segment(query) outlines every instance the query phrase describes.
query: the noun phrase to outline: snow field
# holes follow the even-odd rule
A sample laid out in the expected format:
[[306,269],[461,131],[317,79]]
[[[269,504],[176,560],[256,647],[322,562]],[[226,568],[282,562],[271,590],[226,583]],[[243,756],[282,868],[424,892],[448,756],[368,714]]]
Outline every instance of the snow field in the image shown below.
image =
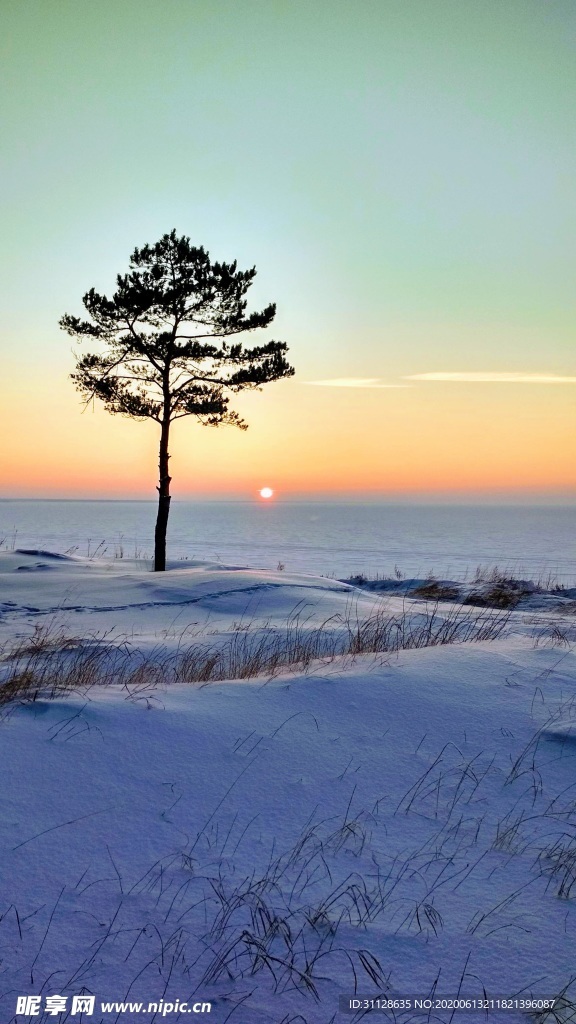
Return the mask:
[[[531,612],[529,622],[518,612],[498,639],[311,661],[306,671],[288,670],[269,677],[194,685],[100,686],[7,706],[1,725],[3,759],[0,898],[1,1020],[13,1021],[17,993],[96,994],[95,1021],[115,1019],[98,1013],[99,1000],[211,1000],[211,1020],[241,1024],[303,1020],[312,1024],[352,1019],[337,1011],[340,994],[554,996],[571,980],[573,965],[576,883],[576,664],[574,653],[545,613]],[[349,606],[351,589],[326,580],[200,567],[170,572],[163,578],[14,552],[5,568],[0,629],[10,642],[30,635],[40,620],[100,637],[113,627],[138,650],[176,649],[184,626],[198,636],[237,633],[245,622],[284,623],[305,592],[310,623],[322,622]],[[379,1019],[450,1021],[452,1010],[418,1016],[396,1010]],[[530,1019],[519,1010],[493,1017],[513,1024]],[[484,1021],[484,1013],[457,1013],[453,1020]],[[373,597],[358,595],[363,608],[374,608]],[[190,1019],[176,1012],[164,1020]]]

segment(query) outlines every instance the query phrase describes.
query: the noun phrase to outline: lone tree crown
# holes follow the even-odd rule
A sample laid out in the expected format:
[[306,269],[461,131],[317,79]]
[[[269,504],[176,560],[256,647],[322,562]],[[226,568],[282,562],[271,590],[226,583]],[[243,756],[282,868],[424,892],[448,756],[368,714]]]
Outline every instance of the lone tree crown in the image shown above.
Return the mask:
[[275,341],[251,348],[222,339],[270,326],[277,308],[272,303],[259,312],[247,313],[246,293],[256,274],[255,268],[239,272],[236,263],[212,263],[204,248],[192,246],[187,236],[177,237],[175,229],[155,243],[133,251],[128,274],[116,276],[117,288],[111,300],[92,289],[82,298],[90,320],[65,314],[59,325],[77,339],[94,338],[105,344],[105,352],[81,356],[71,377],[87,403],[98,397],[110,413],[155,420],[161,427],[159,463],[159,503],[155,540],[155,570],[165,569],[166,533],[170,501],[170,486],[168,442],[171,422],[186,416],[197,416],[202,424],[216,426],[227,422],[246,430],[247,424],[228,408],[231,394],[292,375],[294,371],[286,360],[287,344]]

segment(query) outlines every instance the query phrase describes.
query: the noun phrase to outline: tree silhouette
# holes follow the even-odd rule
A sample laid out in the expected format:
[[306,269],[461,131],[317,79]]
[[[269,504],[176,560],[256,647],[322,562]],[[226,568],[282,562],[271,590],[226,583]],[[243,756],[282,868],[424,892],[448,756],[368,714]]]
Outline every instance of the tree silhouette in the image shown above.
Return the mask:
[[71,376],[87,403],[98,397],[109,412],[139,419],[151,418],[160,425],[158,507],[155,535],[155,571],[166,569],[166,536],[170,505],[169,440],[171,423],[186,416],[195,416],[205,425],[217,426],[227,423],[246,430],[247,424],[228,407],[230,394],[293,375],[294,371],[286,360],[287,344],[272,340],[258,347],[244,348],[242,342],[221,340],[270,325],[277,309],[272,303],[259,312],[247,313],[245,295],[255,276],[255,268],[239,272],[236,263],[212,263],[204,248],[192,246],[187,236],[178,237],[174,230],[155,243],[133,251],[128,274],[116,276],[117,289],[111,299],[91,289],[82,299],[90,319],[85,321],[66,313],[59,325],[76,339],[99,339],[106,346],[103,354],[83,354]]

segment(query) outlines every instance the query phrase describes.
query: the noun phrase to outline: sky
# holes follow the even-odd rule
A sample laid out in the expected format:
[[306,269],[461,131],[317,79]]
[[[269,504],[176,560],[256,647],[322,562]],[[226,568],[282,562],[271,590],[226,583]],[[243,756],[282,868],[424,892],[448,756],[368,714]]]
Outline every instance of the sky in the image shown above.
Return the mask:
[[576,497],[576,296],[573,283],[576,252],[576,8],[572,0],[358,0],[123,0],[3,0],[0,11],[1,222],[0,249],[0,431],[0,497],[155,497],[158,427],[83,408],[71,381],[77,349],[57,325],[63,313],[82,314],[82,295],[91,287],[110,294],[133,249],[175,228],[217,259],[257,268],[251,308],[277,302],[277,319],[259,340],[287,341],[296,376],[234,400],[250,430],[204,428],[188,418],[175,424],[171,447],[174,497],[250,499],[264,485],[287,499],[346,497],[397,500],[572,502]]

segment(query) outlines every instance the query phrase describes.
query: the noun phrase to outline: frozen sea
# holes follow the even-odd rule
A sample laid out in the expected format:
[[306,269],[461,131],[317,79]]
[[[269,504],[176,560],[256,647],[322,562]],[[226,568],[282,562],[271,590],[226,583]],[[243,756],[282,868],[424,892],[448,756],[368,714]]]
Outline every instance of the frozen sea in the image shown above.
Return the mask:
[[[524,506],[404,505],[364,503],[220,501],[216,502],[190,502],[173,500],[169,525],[168,552],[170,558],[220,562],[224,564],[276,569],[279,565],[289,572],[305,572],[341,578],[357,574],[393,576],[396,570],[407,576],[424,576],[431,572],[444,578],[462,579],[473,574],[477,567],[497,567],[523,579],[553,576],[568,586],[576,583],[576,508],[572,506]],[[0,500],[0,548],[39,548],[63,553],[112,558],[148,558],[152,552],[156,504],[151,501],[31,500]]]

